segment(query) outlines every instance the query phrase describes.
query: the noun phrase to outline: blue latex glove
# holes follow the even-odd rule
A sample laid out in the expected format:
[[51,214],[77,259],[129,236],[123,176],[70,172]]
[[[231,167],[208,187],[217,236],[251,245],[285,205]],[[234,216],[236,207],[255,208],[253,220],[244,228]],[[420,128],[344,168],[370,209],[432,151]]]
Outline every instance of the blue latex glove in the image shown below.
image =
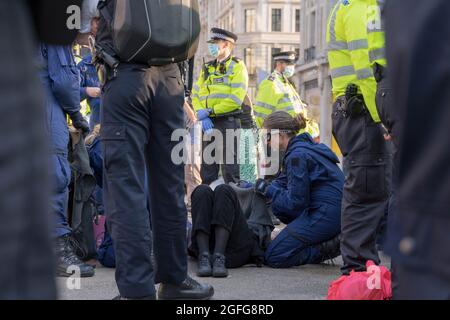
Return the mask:
[[198,111],[197,112],[197,118],[199,121],[203,121],[204,119],[208,118],[211,112],[211,110],[209,109],[202,109]]
[[209,118],[205,118],[205,119],[201,121],[202,125],[202,129],[205,134],[209,134],[213,132],[212,131],[214,127],[212,120]]
[[237,186],[244,189],[249,189],[254,188],[254,184],[250,182],[242,180],[240,181],[239,182]]

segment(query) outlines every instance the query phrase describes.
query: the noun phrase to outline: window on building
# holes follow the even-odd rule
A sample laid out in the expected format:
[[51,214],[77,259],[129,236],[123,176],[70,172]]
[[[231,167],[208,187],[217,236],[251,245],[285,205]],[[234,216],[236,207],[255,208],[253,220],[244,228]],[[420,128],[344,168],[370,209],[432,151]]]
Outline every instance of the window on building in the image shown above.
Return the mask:
[[255,32],[256,26],[256,13],[255,9],[246,9],[245,12],[245,32]]
[[295,32],[300,32],[300,15],[301,13],[300,9],[296,9],[295,12]]
[[282,30],[282,9],[272,9],[272,32],[281,32]]
[[244,51],[244,59],[248,72],[249,75],[253,75],[256,73],[255,58],[255,51],[251,48],[245,48]]
[[309,39],[310,47],[314,47],[316,43],[316,13],[317,12],[313,11],[310,16],[310,34]]
[[[271,51],[271,55],[272,53],[271,57],[273,57],[274,54],[281,52],[281,48],[272,48]],[[274,71],[275,65],[273,58],[272,59],[272,64],[270,73],[271,72],[272,72],[273,69]]]

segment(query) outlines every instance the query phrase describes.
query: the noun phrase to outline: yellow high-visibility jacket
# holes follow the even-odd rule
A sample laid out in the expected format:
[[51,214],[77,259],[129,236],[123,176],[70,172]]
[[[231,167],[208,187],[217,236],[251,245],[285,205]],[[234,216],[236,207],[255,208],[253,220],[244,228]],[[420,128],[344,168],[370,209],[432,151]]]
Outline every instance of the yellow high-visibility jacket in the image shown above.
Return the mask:
[[358,86],[370,114],[374,122],[378,123],[380,120],[376,107],[375,99],[376,93],[376,83],[371,65],[369,54],[369,36],[368,27],[373,28],[373,21],[369,21],[369,16],[373,15],[373,0],[340,0],[331,12],[327,27],[327,32],[326,37],[328,49],[328,55],[332,80],[333,92],[333,96],[337,98],[344,95],[348,85],[352,83]]
[[385,53],[385,37],[384,26],[383,22],[381,18],[381,0],[370,0],[368,10],[368,20],[367,27],[368,35],[369,55],[369,59],[372,67],[376,64],[386,67],[387,63]]
[[258,128],[261,128],[266,117],[276,111],[285,111],[292,116],[301,112],[307,120],[307,127],[299,133],[308,132],[314,137],[318,137],[320,134],[317,123],[308,118],[305,106],[296,90],[285,76],[276,71],[274,71],[268,78],[262,81],[259,87],[254,107],[254,114],[256,122]]
[[203,67],[198,80],[193,86],[192,97],[193,106],[195,111],[202,109],[212,109],[211,117],[218,116],[240,110],[248,89],[248,73],[244,62],[234,57],[230,57],[225,62],[219,63],[213,61],[206,63]]

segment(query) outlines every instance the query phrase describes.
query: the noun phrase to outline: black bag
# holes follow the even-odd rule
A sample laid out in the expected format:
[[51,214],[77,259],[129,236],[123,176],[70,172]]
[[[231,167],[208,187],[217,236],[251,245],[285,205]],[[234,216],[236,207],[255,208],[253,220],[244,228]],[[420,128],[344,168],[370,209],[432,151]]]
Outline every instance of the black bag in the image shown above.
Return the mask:
[[99,10],[101,18],[105,19],[113,42],[112,46],[118,59],[123,62],[132,62],[153,65],[164,65],[184,61],[192,58],[197,50],[201,25],[199,17],[198,0],[104,0],[99,2]]
[[72,230],[72,235],[74,240],[75,252],[80,259],[84,261],[96,258],[96,244],[93,225],[97,212],[97,208],[96,203],[93,197],[93,192],[96,186],[96,181],[90,166],[89,158],[83,138],[79,137],[79,133],[71,134],[72,147],[69,158],[72,174],[72,179],[69,206],[69,219]]

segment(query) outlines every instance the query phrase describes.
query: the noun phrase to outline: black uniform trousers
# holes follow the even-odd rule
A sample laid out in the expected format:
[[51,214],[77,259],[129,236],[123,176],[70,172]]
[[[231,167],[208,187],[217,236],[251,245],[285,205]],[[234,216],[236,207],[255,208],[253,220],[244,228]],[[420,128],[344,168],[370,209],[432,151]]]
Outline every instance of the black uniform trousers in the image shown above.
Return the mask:
[[[399,159],[398,147],[399,145],[399,120],[394,106],[392,100],[393,96],[391,87],[388,76],[387,69],[378,67],[376,101],[377,111],[384,126],[391,136],[392,163],[391,176],[391,187],[389,200],[386,233],[388,233],[399,235],[398,225],[396,212],[397,208],[398,171]],[[391,262],[392,284],[392,288],[394,295],[398,288],[398,274],[399,270],[396,266],[395,258],[391,258]],[[386,242],[386,237],[384,237],[383,249],[389,246]]]
[[[386,2],[386,49],[389,66],[389,77],[392,84],[393,98],[390,106],[401,123],[399,130],[399,164],[396,224],[389,233],[390,253],[395,260],[398,270],[398,291],[394,293],[394,299],[450,299],[450,147],[450,58],[450,21],[448,17],[450,13],[450,2],[445,0],[414,1],[408,0],[399,0]],[[409,15],[404,15],[406,9]]]
[[257,244],[255,235],[249,228],[236,194],[230,185],[220,185],[213,191],[208,185],[200,185],[194,191],[192,195],[192,218],[193,222],[192,233],[192,243],[189,249],[190,254],[196,258],[199,254],[196,239],[196,235],[200,231],[210,235],[210,253],[213,253],[215,244],[214,231],[215,226],[220,226],[226,229],[230,232],[229,238],[225,253],[226,259],[226,266],[229,268],[237,268],[242,266],[251,262],[253,250]]
[[[174,130],[184,128],[183,102],[184,98],[184,90],[179,68],[175,64],[159,67],[150,67],[141,65],[121,63],[115,78],[107,82],[104,88],[101,124],[101,135],[104,160],[104,204],[109,228],[113,241],[116,257],[116,281],[121,295],[132,298],[148,296],[155,293],[154,283],[181,283],[187,277],[186,230],[187,214],[184,202],[184,164],[176,165],[171,157],[172,150],[179,142],[170,140]],[[156,270],[155,275],[151,260],[152,247],[156,258]]]
[[23,1],[8,1],[0,0],[0,38],[2,42],[0,49],[0,133],[2,140],[0,148],[0,299],[56,299],[54,260],[50,237],[50,197],[49,153],[43,97],[33,61],[36,51],[32,37],[32,26],[27,15],[28,11]]
[[[203,139],[203,159],[200,172],[203,184],[208,185],[218,179],[220,169],[222,170],[222,174],[225,182],[227,184],[231,182],[238,183],[240,178],[240,173],[238,161],[239,157],[239,147],[240,139],[238,135],[241,127],[241,123],[239,118],[235,116],[223,116],[221,117],[212,118],[214,129],[218,130],[222,136],[222,144],[214,138],[210,139],[212,141],[205,141],[205,136]],[[205,159],[205,155],[210,157],[212,155],[215,160],[213,164]],[[232,137],[232,133],[236,131],[237,138]],[[217,146],[214,150],[212,149],[213,145]]]
[[[333,106],[332,118],[333,122],[333,134],[344,156],[343,167],[345,178],[342,205],[341,230],[341,249],[344,265],[341,270],[344,275],[352,270],[359,271],[365,271],[367,260],[373,260],[377,265],[380,261],[376,244],[379,228],[387,209],[389,193],[389,165],[390,157],[381,125],[374,122],[367,110],[359,115],[350,117],[346,110],[346,101],[340,96]],[[360,107],[365,110],[365,105]]]

